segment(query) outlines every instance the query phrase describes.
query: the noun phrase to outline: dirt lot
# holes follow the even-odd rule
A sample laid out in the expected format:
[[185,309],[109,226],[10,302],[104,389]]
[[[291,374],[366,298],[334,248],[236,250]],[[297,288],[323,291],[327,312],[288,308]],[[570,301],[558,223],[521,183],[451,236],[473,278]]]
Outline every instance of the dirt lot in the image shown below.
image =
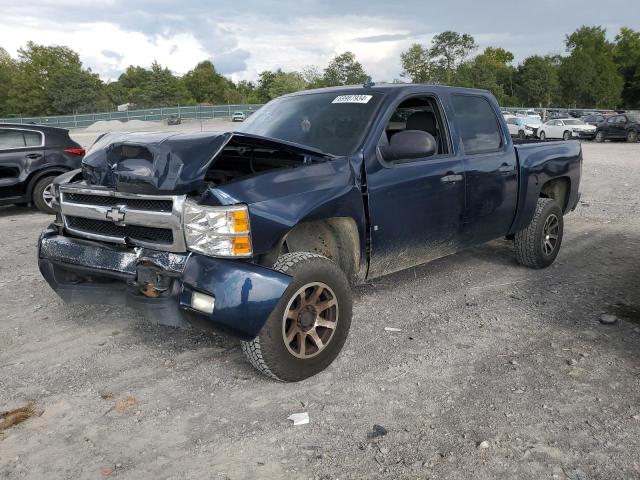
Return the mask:
[[[48,217],[20,207],[0,208],[0,306],[0,412],[32,402],[41,414],[0,434],[0,478],[252,479],[257,478],[405,478],[640,479],[640,144],[584,144],[583,200],[577,211],[566,218],[564,244],[555,266],[540,272],[518,267],[507,241],[497,241],[357,288],[352,330],[342,355],[326,372],[299,384],[279,384],[257,374],[244,359],[237,341],[222,337],[152,326],[127,308],[63,306],[37,271],[35,242]],[[291,426],[288,415],[309,411],[310,424]],[[611,326],[598,322],[602,312],[616,313],[621,319]],[[376,423],[389,432],[373,441],[366,437]],[[402,328],[401,332],[385,332],[387,326]]]

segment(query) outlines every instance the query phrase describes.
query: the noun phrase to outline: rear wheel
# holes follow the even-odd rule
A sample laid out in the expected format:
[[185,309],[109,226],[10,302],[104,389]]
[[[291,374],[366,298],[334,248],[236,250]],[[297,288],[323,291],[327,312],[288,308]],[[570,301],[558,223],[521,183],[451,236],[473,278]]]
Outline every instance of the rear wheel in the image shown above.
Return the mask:
[[627,134],[627,142],[632,143],[636,143],[638,140],[638,134],[636,131],[632,130],[630,130]]
[[324,256],[307,252],[297,252],[281,255],[273,268],[294,277],[292,281],[257,337],[251,341],[241,343],[243,352],[253,366],[266,375],[277,380],[292,382],[299,381],[319,373],[332,363],[341,350],[348,335],[352,313],[352,302],[350,286],[345,273],[333,262]]
[[57,177],[53,176],[49,176],[39,179],[32,190],[32,201],[38,210],[44,213],[51,214],[55,214],[52,203],[54,198],[52,188],[53,180]]
[[563,134],[563,140],[565,140],[566,141],[571,139],[571,132],[567,131],[566,130]]
[[595,136],[595,140],[597,143],[601,143],[605,140],[603,131],[597,131]]
[[563,217],[561,207],[551,198],[539,198],[537,204],[535,213],[528,227],[516,233],[514,239],[516,258],[521,265],[538,269],[547,267],[552,264],[557,256],[562,242],[563,232]]
[[541,140],[545,140],[546,139],[546,135],[544,131],[541,131],[539,135],[539,137]]

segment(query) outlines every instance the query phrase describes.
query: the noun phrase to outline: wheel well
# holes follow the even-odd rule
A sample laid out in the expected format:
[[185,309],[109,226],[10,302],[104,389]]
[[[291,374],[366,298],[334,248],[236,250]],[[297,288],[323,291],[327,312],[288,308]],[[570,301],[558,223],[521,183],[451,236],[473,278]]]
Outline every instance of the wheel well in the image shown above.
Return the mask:
[[543,185],[540,193],[540,197],[549,198],[554,199],[562,209],[564,213],[566,210],[569,198],[570,186],[570,180],[565,177],[561,177],[549,181]]
[[329,258],[336,262],[345,273],[349,279],[353,279],[359,271],[360,263],[360,243],[358,229],[354,219],[346,217],[336,217],[322,220],[300,223],[287,233],[284,239],[282,249],[287,252],[303,251],[317,253]]
[[67,172],[72,169],[60,167],[58,168],[51,168],[35,172],[28,178],[27,183],[27,197],[31,198],[34,186],[41,178],[48,176],[57,176]]

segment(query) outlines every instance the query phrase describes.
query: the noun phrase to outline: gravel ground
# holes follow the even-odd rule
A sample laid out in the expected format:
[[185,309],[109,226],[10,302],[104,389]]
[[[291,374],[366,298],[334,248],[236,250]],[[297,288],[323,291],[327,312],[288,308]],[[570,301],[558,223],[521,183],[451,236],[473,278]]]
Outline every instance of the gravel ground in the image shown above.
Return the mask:
[[[619,479],[640,478],[640,215],[640,144],[584,144],[583,198],[578,210],[566,218],[564,246],[554,266],[538,272],[517,266],[509,242],[499,241],[356,287],[353,326],[343,353],[326,372],[299,384],[280,384],[258,375],[243,358],[237,340],[151,325],[127,308],[64,306],[41,278],[36,265],[36,237],[50,219],[23,207],[0,208],[0,257],[0,412],[34,402],[39,415],[0,434],[0,478],[252,479],[257,478],[420,478]],[[308,411],[311,423],[293,427],[287,416]],[[366,437],[375,424],[385,427],[387,434],[371,440]],[[598,320],[606,311],[620,317],[614,325],[603,325]],[[388,326],[400,328],[400,332],[384,331]]]

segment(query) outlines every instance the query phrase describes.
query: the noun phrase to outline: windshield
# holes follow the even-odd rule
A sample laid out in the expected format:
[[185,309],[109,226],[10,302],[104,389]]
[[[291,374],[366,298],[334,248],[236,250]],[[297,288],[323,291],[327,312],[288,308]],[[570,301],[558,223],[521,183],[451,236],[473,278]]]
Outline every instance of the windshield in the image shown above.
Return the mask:
[[369,93],[364,95],[338,93],[316,93],[277,98],[264,106],[248,118],[237,131],[269,137],[312,147],[333,155],[340,156],[353,154],[360,145],[382,96],[378,93]]
[[633,114],[627,114],[627,118],[628,117],[630,121],[635,122],[640,122],[640,114],[636,113],[631,113]]
[[565,125],[584,125],[585,123],[583,120],[579,119],[566,119],[568,120],[564,120]]

